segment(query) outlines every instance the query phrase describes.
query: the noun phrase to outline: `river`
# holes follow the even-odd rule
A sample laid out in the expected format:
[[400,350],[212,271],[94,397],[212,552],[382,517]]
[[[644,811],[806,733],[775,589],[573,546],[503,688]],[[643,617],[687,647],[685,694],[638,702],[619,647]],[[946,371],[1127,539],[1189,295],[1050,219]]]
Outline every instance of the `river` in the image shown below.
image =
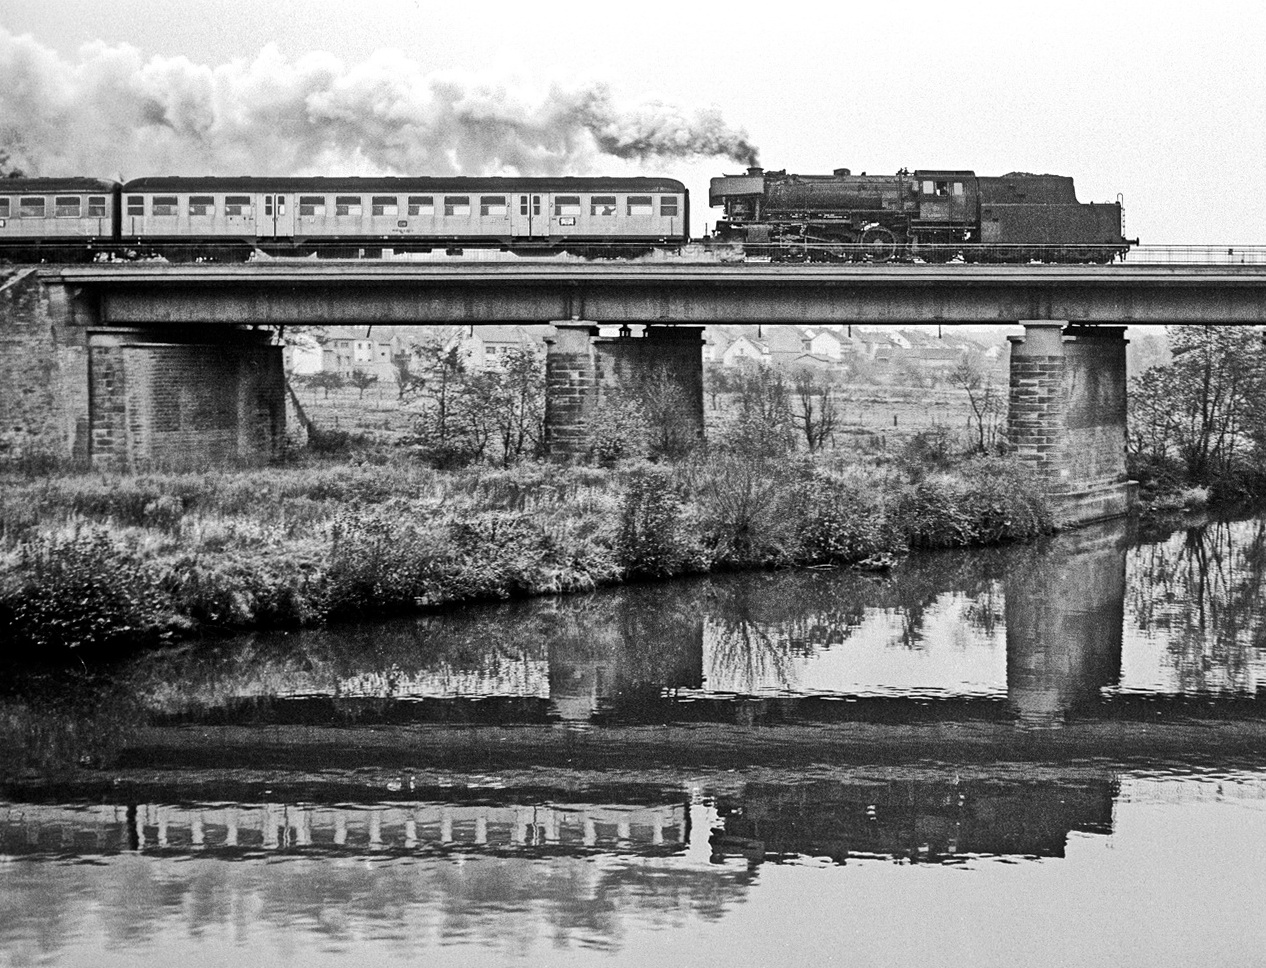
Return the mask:
[[1122,521],[1071,532],[1034,546],[920,556],[879,575],[832,570],[718,576],[333,629],[248,635],[143,654],[100,670],[8,670],[0,703],[0,965],[155,965],[773,965],[1260,965],[1266,941],[1266,577],[1266,517],[1140,533]]

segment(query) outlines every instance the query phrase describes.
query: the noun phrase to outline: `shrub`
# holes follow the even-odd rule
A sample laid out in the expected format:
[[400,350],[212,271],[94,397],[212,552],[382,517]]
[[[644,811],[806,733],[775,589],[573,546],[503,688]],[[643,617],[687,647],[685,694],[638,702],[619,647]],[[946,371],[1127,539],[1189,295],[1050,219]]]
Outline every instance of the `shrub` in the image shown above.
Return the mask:
[[899,497],[893,510],[893,525],[912,548],[944,548],[1032,539],[1053,529],[1052,515],[1042,484],[1014,461],[1001,458],[981,458],[964,463],[956,477],[940,474],[907,487]]
[[787,563],[793,559],[796,546],[795,521],[787,506],[794,498],[788,493],[794,474],[786,463],[733,453],[716,453],[691,465],[685,470],[687,489],[697,506],[702,540],[712,562],[723,566],[772,565]]
[[16,601],[7,604],[15,639],[45,650],[101,648],[130,640],[142,640],[157,633],[168,604],[149,571],[135,557],[115,546],[105,528],[78,527],[68,536],[51,535],[34,538],[23,547],[22,556],[27,575]]
[[621,505],[619,533],[617,543],[619,561],[629,576],[668,577],[699,567],[700,552],[688,534],[681,500],[674,491],[668,474],[662,472],[640,473],[629,480]]
[[893,533],[888,522],[881,491],[875,487],[863,487],[823,475],[801,484],[798,494],[800,559],[804,564],[853,564],[901,553],[904,549],[904,538]]

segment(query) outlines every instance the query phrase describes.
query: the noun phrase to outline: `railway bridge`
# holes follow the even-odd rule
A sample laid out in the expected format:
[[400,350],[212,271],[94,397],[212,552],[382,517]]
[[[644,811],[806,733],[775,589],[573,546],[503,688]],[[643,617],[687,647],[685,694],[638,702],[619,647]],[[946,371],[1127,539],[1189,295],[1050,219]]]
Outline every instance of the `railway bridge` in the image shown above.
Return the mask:
[[[284,431],[284,380],[276,328],[310,324],[456,324],[553,323],[556,329],[547,358],[547,445],[560,456],[582,447],[588,415],[603,393],[655,366],[686,390],[692,417],[702,427],[701,327],[720,323],[877,324],[1020,323],[1025,335],[1013,338],[1008,435],[1017,452],[1049,480],[1068,523],[1123,513],[1132,498],[1124,467],[1126,325],[1148,324],[1266,324],[1266,265],[1087,266],[1077,265],[787,265],[666,262],[626,263],[471,262],[455,264],[278,260],[235,265],[109,264],[29,268],[0,280],[0,393],[9,436],[105,468],[264,460],[277,451]],[[597,325],[641,324],[641,336],[600,337]]]

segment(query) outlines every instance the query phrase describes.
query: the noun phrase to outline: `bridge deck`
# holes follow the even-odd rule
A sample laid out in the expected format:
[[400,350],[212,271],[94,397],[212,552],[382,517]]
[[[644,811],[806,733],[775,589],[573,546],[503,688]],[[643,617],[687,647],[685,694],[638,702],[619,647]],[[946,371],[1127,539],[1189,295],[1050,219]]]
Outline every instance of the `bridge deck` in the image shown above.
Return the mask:
[[479,263],[449,264],[294,260],[227,265],[103,264],[40,269],[46,283],[61,283],[98,302],[99,321],[110,324],[201,323],[478,323],[531,322],[576,318],[610,322],[653,322],[695,324],[738,322],[858,323],[995,322],[1048,319],[1081,322],[1266,324],[1266,266],[912,265],[801,265],[678,263]]

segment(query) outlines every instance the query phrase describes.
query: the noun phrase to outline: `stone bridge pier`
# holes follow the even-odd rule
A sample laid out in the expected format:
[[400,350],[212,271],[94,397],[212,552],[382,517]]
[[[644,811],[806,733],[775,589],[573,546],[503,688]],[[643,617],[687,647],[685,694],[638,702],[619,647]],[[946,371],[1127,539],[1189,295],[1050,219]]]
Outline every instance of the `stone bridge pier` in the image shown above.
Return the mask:
[[545,442],[551,456],[562,458],[582,457],[591,449],[598,423],[615,421],[616,414],[603,411],[620,409],[627,402],[635,402],[649,412],[652,434],[673,436],[678,444],[703,440],[703,409],[702,326],[647,325],[640,336],[632,335],[627,328],[618,336],[601,336],[596,322],[574,320],[554,323],[556,334],[547,340]]
[[1043,479],[1054,499],[1057,523],[1080,524],[1127,514],[1136,497],[1137,484],[1128,480],[1125,463],[1127,420],[1126,389],[1125,326],[1070,325],[1059,320],[1021,321],[1025,335],[1012,337],[1008,423],[1008,436],[1013,452]]

